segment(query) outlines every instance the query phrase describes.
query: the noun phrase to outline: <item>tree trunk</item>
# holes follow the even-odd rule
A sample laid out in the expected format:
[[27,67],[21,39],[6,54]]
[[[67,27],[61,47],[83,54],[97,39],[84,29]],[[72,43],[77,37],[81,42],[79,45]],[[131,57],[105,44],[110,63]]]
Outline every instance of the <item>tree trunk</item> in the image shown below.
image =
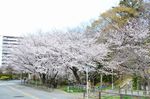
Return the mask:
[[43,85],[44,84],[46,83],[46,74],[42,73],[41,75],[40,73],[40,77]]
[[50,87],[52,84],[53,88],[57,88],[57,84],[58,84],[56,80],[56,77],[58,73],[58,70],[52,79],[51,77],[50,83]]
[[146,90],[147,82],[145,81],[143,82],[144,94],[146,94]]
[[70,68],[72,71],[75,77],[78,84],[81,84],[81,81],[79,76],[77,72],[78,72],[78,69],[75,67]]

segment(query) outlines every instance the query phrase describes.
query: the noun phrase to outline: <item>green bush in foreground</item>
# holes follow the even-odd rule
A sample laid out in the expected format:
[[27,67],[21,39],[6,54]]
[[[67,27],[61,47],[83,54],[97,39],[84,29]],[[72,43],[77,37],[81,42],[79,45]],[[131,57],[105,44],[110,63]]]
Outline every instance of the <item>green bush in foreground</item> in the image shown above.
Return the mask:
[[12,79],[8,76],[2,76],[1,75],[0,80],[9,80]]
[[18,79],[20,78],[20,75],[18,74],[0,74],[0,80],[5,80]]

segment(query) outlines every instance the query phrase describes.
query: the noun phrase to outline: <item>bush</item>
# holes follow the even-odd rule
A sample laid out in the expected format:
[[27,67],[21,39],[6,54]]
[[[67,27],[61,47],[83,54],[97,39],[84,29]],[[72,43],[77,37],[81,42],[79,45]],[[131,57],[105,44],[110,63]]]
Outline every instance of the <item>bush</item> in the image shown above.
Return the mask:
[[12,79],[8,76],[2,76],[1,75],[0,80],[9,80]]
[[134,75],[132,79],[132,83],[133,81],[132,85],[134,90],[137,90],[139,86],[138,86],[140,79],[140,77],[139,77],[135,75]]
[[18,74],[0,74],[0,79],[3,79],[3,75],[5,79],[5,77],[9,78],[9,80],[14,79],[19,79],[20,77],[20,75]]
[[10,74],[0,74],[0,80],[8,80],[12,79],[12,75]]
[[12,75],[12,79],[19,79],[19,75]]

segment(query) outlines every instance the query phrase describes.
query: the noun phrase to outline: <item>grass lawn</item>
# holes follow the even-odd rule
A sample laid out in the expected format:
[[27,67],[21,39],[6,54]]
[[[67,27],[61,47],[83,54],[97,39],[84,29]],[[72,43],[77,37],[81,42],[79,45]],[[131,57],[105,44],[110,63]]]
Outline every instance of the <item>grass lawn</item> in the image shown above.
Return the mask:
[[118,96],[102,96],[102,99],[120,99],[120,97]]
[[[120,96],[102,96],[102,98],[100,99],[120,99]],[[125,96],[124,95],[123,99],[139,99],[138,97]],[[149,99],[149,97],[143,97],[141,98],[140,96],[140,99],[144,99]]]
[[81,93],[85,92],[85,89],[81,88],[82,87],[70,86],[65,86],[58,88],[66,92],[71,93],[80,93],[83,92]]

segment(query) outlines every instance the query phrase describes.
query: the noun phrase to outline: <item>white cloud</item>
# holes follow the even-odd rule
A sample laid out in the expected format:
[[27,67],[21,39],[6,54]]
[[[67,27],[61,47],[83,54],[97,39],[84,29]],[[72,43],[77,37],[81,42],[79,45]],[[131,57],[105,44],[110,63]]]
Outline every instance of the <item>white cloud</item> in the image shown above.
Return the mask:
[[65,27],[73,27],[78,25],[83,22],[88,21],[93,18],[95,18],[99,16],[101,11],[102,12],[103,12],[113,6],[117,5],[117,4],[119,0],[0,0],[0,14],[1,12],[0,19],[0,35],[20,35],[23,33],[35,32],[40,29],[44,31],[48,31],[52,29],[52,28],[56,28],[61,29]]

